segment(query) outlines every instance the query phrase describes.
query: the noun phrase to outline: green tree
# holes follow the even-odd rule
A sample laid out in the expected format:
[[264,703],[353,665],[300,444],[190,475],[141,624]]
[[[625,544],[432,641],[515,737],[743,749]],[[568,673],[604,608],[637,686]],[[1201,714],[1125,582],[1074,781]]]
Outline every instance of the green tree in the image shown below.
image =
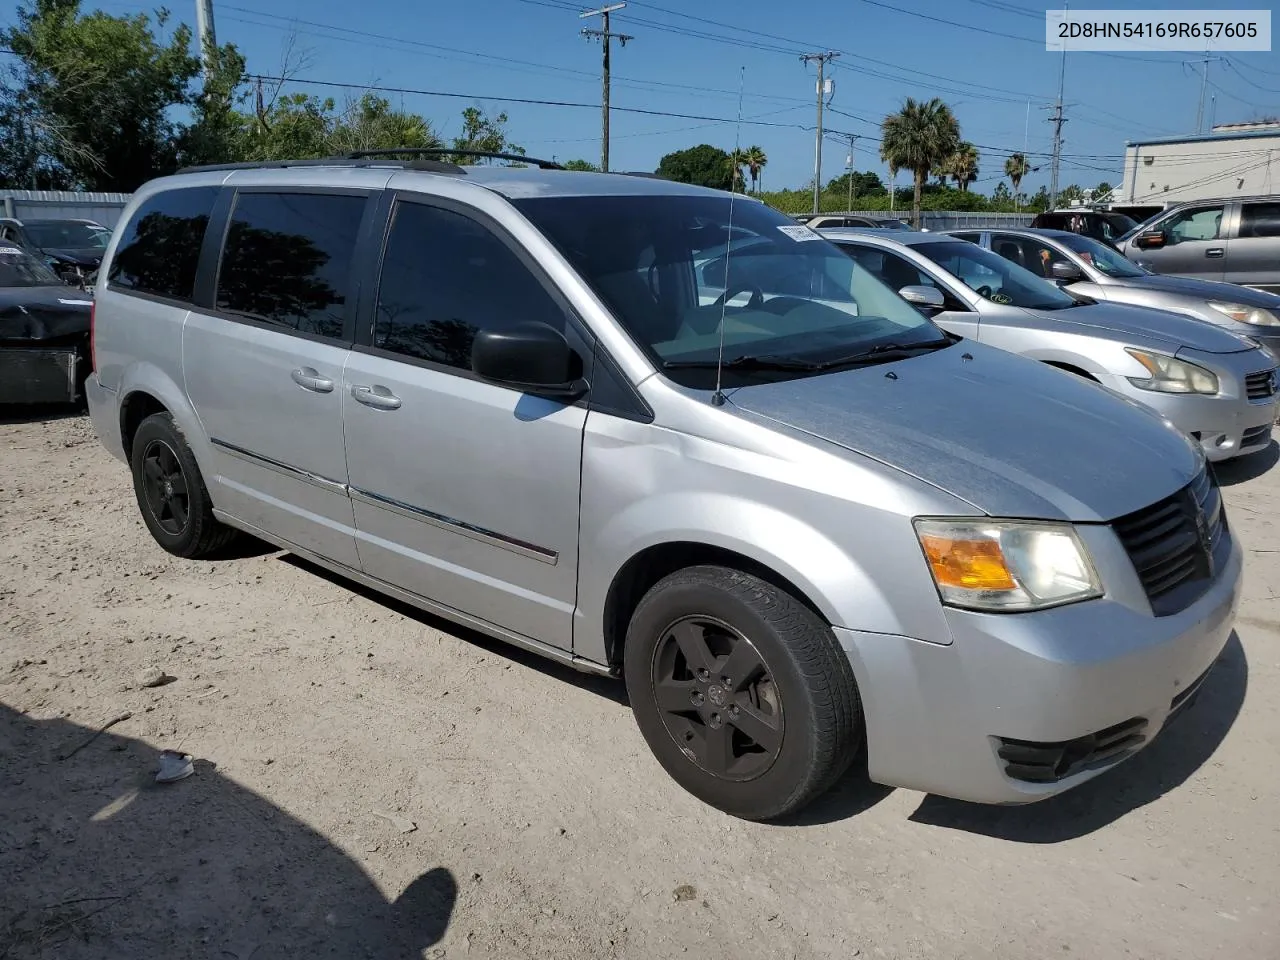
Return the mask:
[[855,171],[851,174],[847,172],[829,182],[826,187],[826,191],[848,197],[850,185],[849,181],[852,176],[852,191],[855,198],[886,194],[886,187],[878,174],[873,171]]
[[336,117],[329,130],[325,145],[327,153],[338,155],[360,150],[390,149],[398,147],[426,149],[441,148],[445,145],[432,129],[428,121],[416,114],[392,109],[390,102],[367,91],[362,97],[347,104],[342,113]]
[[977,179],[979,172],[979,153],[974,145],[966,141],[962,141],[946,161],[943,168],[947,176],[954,181],[961,192],[968,192],[970,184]]
[[882,124],[881,158],[895,170],[904,169],[911,170],[914,178],[913,220],[915,227],[919,227],[922,190],[931,173],[939,169],[955,151],[960,141],[959,126],[950,108],[937,97],[926,103],[908,97],[899,113],[886,116]]
[[[145,180],[174,171],[185,137],[190,151],[203,154],[212,149],[209,139],[217,125],[226,121],[225,90],[214,91],[215,102],[201,102],[194,89],[201,62],[191,51],[191,30],[179,24],[163,44],[153,34],[153,19],[145,14],[114,16],[98,11],[82,13],[79,0],[30,0],[16,11],[16,23],[0,34],[0,42],[18,56],[18,66],[1,101],[20,110],[5,112],[11,125],[0,134],[7,141],[16,122],[18,160],[34,146],[38,157],[34,179],[63,186],[106,191],[132,191]],[[226,47],[214,52],[219,68],[233,72],[238,55]],[[181,108],[192,108],[193,121],[189,126],[173,119]],[[168,13],[162,9],[154,15],[155,28],[168,25]]]
[[1102,181],[1094,188],[1093,195],[1094,202],[1103,203],[1108,202],[1111,198],[1114,188],[1108,181]]
[[1059,191],[1056,202],[1060,205],[1069,205],[1082,199],[1084,195],[1083,189],[1078,184],[1070,184]]
[[1004,174],[1009,180],[1012,187],[1012,191],[1016,199],[1019,193],[1020,184],[1031,168],[1025,156],[1020,153],[1013,153],[1006,160],[1004,167]]
[[727,190],[731,189],[733,182],[731,157],[726,151],[708,144],[703,144],[690,148],[670,153],[662,157],[656,172],[660,176],[670,180]]
[[759,195],[759,186],[763,169],[768,163],[768,157],[764,150],[758,145],[752,145],[743,152],[743,160],[747,168],[752,185],[753,192]]
[[1026,207],[1031,210],[1038,212],[1044,212],[1050,209],[1050,197],[1047,187],[1042,185],[1033,197],[1026,203]]
[[1002,208],[1006,208],[1012,205],[1014,200],[1013,195],[1007,185],[1003,181],[998,183],[993,191],[991,199],[992,204]]
[[[508,140],[506,132],[508,117],[505,112],[499,114],[494,118],[487,117],[478,107],[468,107],[463,110],[463,133],[453,139],[452,148],[459,151],[465,150],[524,155],[525,149]],[[453,158],[455,162],[466,165],[479,162],[477,158],[459,155]]]
[[573,159],[566,162],[563,166],[568,170],[587,172],[599,172],[599,167],[583,159]]

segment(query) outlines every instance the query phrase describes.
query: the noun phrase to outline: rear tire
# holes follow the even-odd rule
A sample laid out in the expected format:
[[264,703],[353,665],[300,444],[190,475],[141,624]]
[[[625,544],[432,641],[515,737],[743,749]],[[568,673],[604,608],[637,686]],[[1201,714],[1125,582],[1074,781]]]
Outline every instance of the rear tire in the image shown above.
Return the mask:
[[135,493],[145,525],[159,545],[169,553],[188,559],[205,557],[226,547],[237,535],[237,531],[222,524],[215,519],[211,500],[191,450],[168,412],[154,414],[143,420],[135,434],[131,454],[131,461]]
[[674,573],[656,584],[641,601],[630,622],[624,653],[624,675],[637,724],[659,762],[681,786],[711,806],[746,820],[768,820],[796,812],[829,788],[856,758],[862,742],[862,710],[851,666],[826,622],[788,593],[756,577],[728,568],[701,565]]

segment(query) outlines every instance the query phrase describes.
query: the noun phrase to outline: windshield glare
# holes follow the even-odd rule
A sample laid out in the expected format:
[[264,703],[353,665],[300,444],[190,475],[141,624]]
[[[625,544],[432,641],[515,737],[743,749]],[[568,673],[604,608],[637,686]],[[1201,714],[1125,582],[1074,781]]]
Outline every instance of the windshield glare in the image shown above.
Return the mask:
[[57,275],[43,263],[24,251],[12,246],[0,246],[0,287],[23,287],[27,286],[64,285]]
[[1054,285],[999,255],[968,241],[949,240],[912,245],[912,249],[926,257],[959,279],[981,296],[994,303],[1038,310],[1057,310],[1077,305],[1078,301]]
[[111,234],[109,230],[97,225],[72,221],[31,221],[24,223],[23,228],[33,244],[43,249],[74,248],[93,248],[105,250]]
[[1075,252],[1086,262],[1108,277],[1119,278],[1132,278],[1145,276],[1146,272],[1137,265],[1113,249],[1088,237],[1075,236],[1059,238],[1059,242]]
[[[658,364],[714,362],[719,355],[722,317],[725,361],[746,357],[784,358],[820,363],[888,344],[937,343],[945,335],[917,310],[821,236],[761,203],[736,199],[726,196],[696,195],[528,198],[512,201],[565,256],[642,349]],[[666,375],[686,385],[705,386],[715,380],[693,370],[672,370]],[[769,371],[768,377],[797,376],[797,372]]]

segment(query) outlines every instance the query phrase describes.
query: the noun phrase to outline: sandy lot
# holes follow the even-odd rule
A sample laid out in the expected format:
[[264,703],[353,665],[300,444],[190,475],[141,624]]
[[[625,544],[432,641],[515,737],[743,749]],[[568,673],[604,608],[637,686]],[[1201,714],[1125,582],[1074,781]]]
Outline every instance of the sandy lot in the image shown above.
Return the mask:
[[[1280,474],[1275,449],[1223,472],[1231,518],[1247,549],[1247,595],[1234,638],[1196,705],[1135,760],[1078,791],[1036,806],[996,810],[874,787],[854,774],[795,824],[750,826],[698,804],[664,776],[634,728],[621,686],[575,674],[373,596],[265,547],[220,562],[179,562],[156,547],[140,523],[125,468],[97,446],[86,418],[0,424],[0,959],[357,958],[851,958],[1280,958]],[[195,776],[167,786],[152,783],[159,750],[176,747],[197,757]],[[148,666],[174,679],[155,688],[139,685]],[[98,728],[125,713],[130,716],[86,744]]]

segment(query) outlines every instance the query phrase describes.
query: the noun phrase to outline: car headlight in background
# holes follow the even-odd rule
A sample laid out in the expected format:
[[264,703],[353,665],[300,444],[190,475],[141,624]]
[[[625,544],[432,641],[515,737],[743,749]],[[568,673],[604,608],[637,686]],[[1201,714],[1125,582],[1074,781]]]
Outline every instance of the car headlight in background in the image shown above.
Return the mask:
[[1198,365],[1163,354],[1126,347],[1126,352],[1146,368],[1151,376],[1147,378],[1126,377],[1130,383],[1141,389],[1164,393],[1216,395],[1219,391],[1219,381],[1214,373]]
[[1006,612],[1029,611],[1103,596],[1101,584],[1084,547],[1071,524],[974,519],[916,519],[915,528],[941,599],[948,605],[971,610]]
[[1258,308],[1236,303],[1211,300],[1207,302],[1210,307],[1236,321],[1261,326],[1280,326],[1280,317],[1265,308]]

